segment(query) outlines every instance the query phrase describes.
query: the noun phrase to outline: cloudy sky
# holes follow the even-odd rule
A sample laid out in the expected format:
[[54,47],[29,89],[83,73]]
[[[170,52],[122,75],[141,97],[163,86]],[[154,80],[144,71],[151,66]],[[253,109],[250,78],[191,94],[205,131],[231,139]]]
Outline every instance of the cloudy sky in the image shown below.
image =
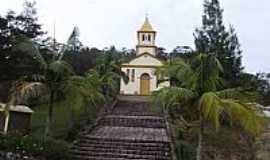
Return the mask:
[[[54,22],[56,22],[56,38],[61,42],[65,42],[70,34],[74,26],[78,26],[81,34],[80,38],[84,45],[101,48],[112,45],[114,45],[118,48],[126,47],[127,48],[133,48],[136,44],[136,32],[143,22],[147,12],[154,29],[158,31],[157,45],[165,48],[170,52],[175,46],[182,45],[188,45],[193,47],[193,38],[192,34],[195,28],[200,26],[201,22],[202,8],[202,4],[203,0],[36,0],[38,9],[39,20],[43,25],[44,30],[47,30],[49,35],[53,35]],[[224,20],[226,25],[232,24],[236,28],[243,50],[243,63],[247,72],[270,72],[270,53],[269,49],[270,41],[270,0],[249,0],[222,0],[221,4],[224,9]],[[11,9],[17,12],[21,11],[23,0],[0,0],[0,14],[2,15]]]

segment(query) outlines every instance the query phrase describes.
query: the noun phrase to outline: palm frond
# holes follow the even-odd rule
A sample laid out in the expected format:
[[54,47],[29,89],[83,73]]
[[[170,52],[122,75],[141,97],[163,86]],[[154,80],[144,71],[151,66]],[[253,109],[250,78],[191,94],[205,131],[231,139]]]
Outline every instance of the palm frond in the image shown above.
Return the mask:
[[216,91],[221,85],[222,79],[221,81],[220,74],[223,70],[223,69],[219,61],[214,55],[208,54],[200,54],[196,57],[198,65],[196,68],[196,72],[198,79],[198,91],[199,89],[201,93],[212,91]]
[[220,125],[220,117],[224,110],[223,106],[221,104],[220,98],[215,94],[213,92],[209,92],[202,95],[199,101],[199,108],[205,119],[209,119],[214,125],[216,129],[219,129]]
[[226,89],[219,91],[215,92],[215,94],[221,98],[226,99],[235,99],[240,100],[244,102],[254,102],[256,101],[256,97],[257,97],[255,92],[247,91],[239,87],[238,88],[234,88]]
[[92,104],[96,107],[99,103],[100,104],[105,101],[104,97],[102,94],[100,86],[101,86],[101,82],[97,74],[91,74],[87,73],[85,77],[77,76],[72,76],[69,80],[69,87],[66,87],[70,90],[66,93],[73,93],[69,95],[71,96],[70,97],[74,96],[74,94],[79,95],[84,98],[83,99],[83,100]]
[[186,103],[187,101],[191,101],[193,99],[198,95],[192,91],[184,88],[172,87],[167,87],[153,93],[153,94],[151,98],[151,103],[153,107],[161,108],[164,111],[168,110],[168,107],[176,105],[178,105]]
[[247,131],[252,134],[256,136],[258,136],[261,132],[263,128],[265,121],[263,116],[261,116],[262,114],[260,110],[254,105],[256,104],[248,103],[243,103],[237,100],[229,99],[223,99],[221,100],[224,106],[224,108],[226,112],[229,116],[232,124],[234,122],[239,122],[242,127]]
[[217,130],[218,130],[223,117],[228,116],[231,123],[231,124],[235,123],[239,123],[244,129],[250,133],[255,135],[259,135],[263,127],[263,117],[260,112],[255,105],[252,105],[252,103],[244,103],[238,100],[232,99],[223,99],[221,98],[213,92],[209,92],[202,95],[199,101],[199,106],[203,115],[205,119],[209,120],[213,123]]
[[47,75],[46,76],[49,81],[56,82],[63,80],[67,80],[70,76],[74,75],[74,72],[71,66],[72,65],[70,65],[64,61],[55,61],[51,63],[50,63],[47,71]]
[[32,97],[37,97],[43,95],[44,95],[48,92],[47,88],[45,84],[40,82],[31,82],[21,81],[14,86],[15,87],[16,87],[14,91],[15,91],[14,94],[11,95],[15,97],[17,103],[21,103],[26,101],[27,100]]
[[181,87],[194,89],[195,87],[196,89],[196,84],[197,78],[195,73],[189,64],[185,63],[182,59],[178,58],[177,58],[175,59],[174,59],[170,62],[168,62],[164,65],[156,70],[156,74],[161,80],[165,78],[167,79],[168,77],[171,79],[175,79],[181,83]]

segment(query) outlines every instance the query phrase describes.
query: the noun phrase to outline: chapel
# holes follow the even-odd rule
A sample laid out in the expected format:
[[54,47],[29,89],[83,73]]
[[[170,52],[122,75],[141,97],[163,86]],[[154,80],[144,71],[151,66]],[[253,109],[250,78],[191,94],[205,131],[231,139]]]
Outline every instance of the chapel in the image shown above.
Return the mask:
[[137,32],[136,57],[128,62],[121,65],[121,70],[126,73],[129,78],[129,82],[127,84],[121,79],[120,94],[127,95],[142,95],[144,96],[151,95],[152,92],[160,89],[164,87],[169,86],[169,82],[158,83],[158,78],[155,74],[155,70],[159,67],[163,65],[163,61],[157,58],[157,47],[155,43],[157,34],[149,21],[148,17],[146,17],[144,22],[142,26]]

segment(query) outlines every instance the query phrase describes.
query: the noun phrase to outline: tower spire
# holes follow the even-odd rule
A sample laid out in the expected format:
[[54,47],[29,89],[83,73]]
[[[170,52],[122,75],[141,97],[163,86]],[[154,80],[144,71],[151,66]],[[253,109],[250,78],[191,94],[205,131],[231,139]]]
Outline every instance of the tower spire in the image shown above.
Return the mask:
[[139,31],[154,31],[152,26],[150,22],[148,17],[148,13],[146,13],[145,19],[144,23]]

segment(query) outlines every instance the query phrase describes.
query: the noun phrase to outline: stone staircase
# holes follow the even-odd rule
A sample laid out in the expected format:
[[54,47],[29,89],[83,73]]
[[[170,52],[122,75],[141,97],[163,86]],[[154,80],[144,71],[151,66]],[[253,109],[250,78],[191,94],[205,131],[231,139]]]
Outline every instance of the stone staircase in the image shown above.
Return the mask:
[[123,99],[119,100],[113,109],[111,113],[99,120],[97,126],[89,132],[85,132],[79,136],[77,141],[73,144],[72,151],[73,159],[76,160],[172,160],[171,143],[167,133],[166,122],[162,116],[148,111],[147,101],[139,101],[140,98],[136,97],[136,101],[129,97],[127,100]]

